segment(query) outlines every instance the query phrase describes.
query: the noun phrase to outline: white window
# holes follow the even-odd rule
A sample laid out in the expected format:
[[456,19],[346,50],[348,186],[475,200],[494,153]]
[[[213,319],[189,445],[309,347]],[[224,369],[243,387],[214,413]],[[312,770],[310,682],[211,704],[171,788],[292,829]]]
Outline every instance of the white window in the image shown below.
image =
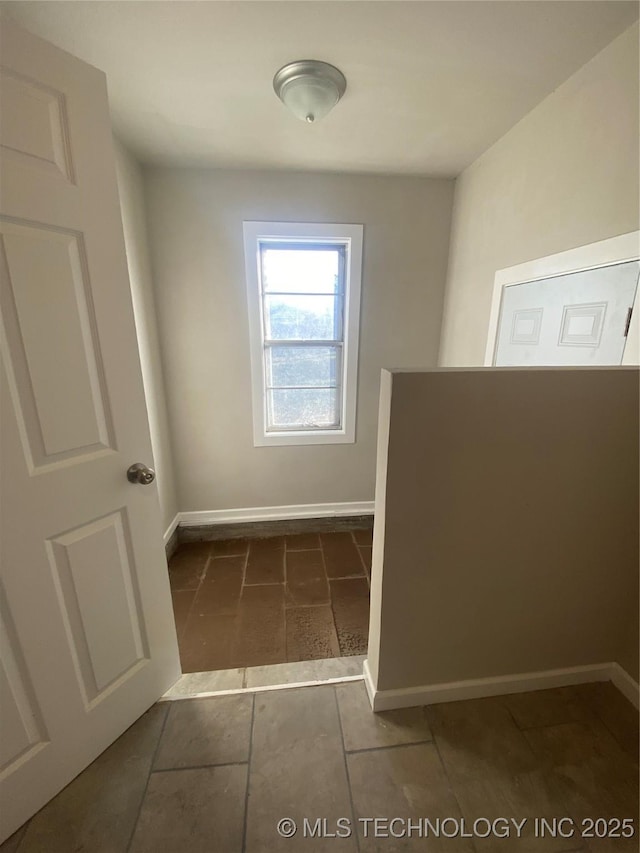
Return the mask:
[[256,446],[306,444],[350,443],[355,441],[356,396],[362,241],[362,225],[244,222],[244,233],[252,373],[254,440]]

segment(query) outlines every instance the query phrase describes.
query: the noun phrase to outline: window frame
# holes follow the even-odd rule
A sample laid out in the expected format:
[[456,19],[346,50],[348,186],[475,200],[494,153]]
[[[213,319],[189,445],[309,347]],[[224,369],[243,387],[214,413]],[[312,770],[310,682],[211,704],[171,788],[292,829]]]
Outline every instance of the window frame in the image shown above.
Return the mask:
[[[298,223],[244,221],[243,228],[251,365],[251,374],[254,446],[314,445],[323,444],[356,443],[356,415],[362,260],[363,226],[359,224]],[[277,431],[267,428],[267,397],[260,245],[268,242],[299,244],[335,243],[345,246],[344,279],[344,303],[342,357],[342,397],[341,402],[342,422],[340,428],[303,430],[290,429]],[[313,345],[321,345],[322,341],[314,341]]]

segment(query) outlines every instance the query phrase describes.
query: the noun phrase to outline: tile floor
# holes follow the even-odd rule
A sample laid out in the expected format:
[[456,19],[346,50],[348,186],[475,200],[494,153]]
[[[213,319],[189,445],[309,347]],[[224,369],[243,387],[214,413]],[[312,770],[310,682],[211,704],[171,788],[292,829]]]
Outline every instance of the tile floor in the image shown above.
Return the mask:
[[169,571],[182,667],[184,673],[268,665],[289,662],[363,654],[367,649],[372,530],[312,533],[256,539],[240,539],[182,544],[169,562]]
[[[1,848],[2,853],[293,853],[300,851],[381,851],[439,851],[443,853],[570,853],[638,852],[638,714],[610,683],[605,683],[371,714],[362,681],[330,686],[296,688],[167,702],[156,705]],[[613,833],[616,819],[633,819],[634,838],[582,838],[579,832],[587,819],[604,818]],[[574,837],[536,837],[534,820],[568,817],[576,828]],[[335,832],[340,817],[357,830],[351,837],[304,837],[304,818],[313,826],[317,818],[326,819],[326,832]],[[485,836],[487,820],[515,819],[521,827],[521,837],[511,823],[508,837]],[[447,832],[449,837],[420,837],[417,820],[427,818]],[[279,836],[275,825],[285,816],[295,820],[299,828],[293,839]],[[389,833],[406,834],[413,819],[412,837],[392,838]],[[382,818],[377,827],[363,819]],[[494,825],[503,833],[504,821]],[[565,835],[573,828],[564,822]]]

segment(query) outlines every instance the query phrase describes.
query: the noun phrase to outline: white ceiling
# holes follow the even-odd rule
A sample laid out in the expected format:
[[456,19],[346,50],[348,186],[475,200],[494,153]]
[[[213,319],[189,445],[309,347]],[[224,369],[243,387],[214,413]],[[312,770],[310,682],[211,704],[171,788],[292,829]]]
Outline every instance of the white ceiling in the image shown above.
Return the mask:
[[[2,14],[107,72],[115,131],[143,162],[228,168],[265,168],[449,176],[458,174],[554,89],[638,18],[638,2],[486,0],[425,2],[350,0],[299,1],[153,2],[22,2],[2,2]],[[302,123],[287,111],[272,91],[272,76],[281,65],[299,58],[317,58],[337,65],[348,78],[347,93],[331,114],[316,126]]]

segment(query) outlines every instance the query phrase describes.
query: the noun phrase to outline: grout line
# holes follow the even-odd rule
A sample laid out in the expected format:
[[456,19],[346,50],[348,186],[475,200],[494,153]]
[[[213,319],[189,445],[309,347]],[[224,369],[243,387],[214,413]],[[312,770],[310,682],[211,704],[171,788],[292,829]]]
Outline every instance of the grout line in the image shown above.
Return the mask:
[[228,762],[216,763],[193,765],[189,765],[177,767],[168,767],[160,768],[151,771],[151,775],[156,775],[162,773],[168,773],[203,769],[207,769],[215,767],[223,767],[246,766],[249,761],[244,761],[242,762]]
[[285,544],[285,551],[283,557],[284,562],[283,567],[283,575],[284,579],[283,588],[283,627],[284,651],[287,662],[289,662],[289,649],[287,625],[287,569],[286,548]]
[[268,692],[276,690],[293,689],[331,685],[351,682],[364,681],[364,675],[334,676],[328,679],[285,683],[234,688],[223,690],[177,695],[163,695],[157,701],[161,703],[212,697],[251,693]]
[[[615,733],[610,727],[607,722],[598,710],[597,706],[587,698],[583,698],[578,692],[576,698],[580,705],[596,718],[614,740],[618,746],[625,754],[629,755],[627,748],[620,741]],[[633,760],[637,763],[637,755]]]
[[497,704],[501,706],[507,713],[507,714],[515,728],[518,732],[522,732],[524,730],[518,724],[512,711],[508,704],[504,701],[505,697],[503,696],[497,696],[495,697],[486,697],[489,698],[494,698],[497,700]]
[[301,535],[316,535],[318,538],[318,546],[305,547],[303,548],[289,547],[287,539],[291,536],[300,535],[298,534],[284,534],[285,544],[285,552],[301,552],[313,550],[318,550],[321,546],[320,533],[312,533],[306,534]]
[[[573,816],[572,810],[568,807],[569,801],[561,789],[558,795],[558,801],[563,805],[565,815]],[[580,847],[565,852],[567,853],[588,853],[593,849],[585,839],[582,839],[584,844]],[[539,761],[539,755],[533,748],[526,737],[525,737],[538,766]],[[553,764],[550,770],[546,775],[549,776],[553,775],[557,777],[557,765]]]
[[364,558],[362,553],[362,549],[360,546],[356,545],[359,555],[361,562],[362,562],[369,589],[371,588],[371,584],[370,569],[368,569]]
[[[209,569],[209,563],[214,559],[213,554],[213,547],[212,547],[205,563],[204,568],[197,587],[195,588],[193,597],[187,612],[182,630],[179,635],[176,630],[178,645],[179,657],[182,670],[182,652],[180,647],[180,643],[184,638],[195,604],[197,596],[203,584]],[[174,622],[175,620],[175,613],[174,615]]]
[[284,546],[282,555],[283,567],[282,603],[282,619],[283,633],[284,655],[288,663],[289,660],[289,652],[288,648],[287,631],[287,563],[286,535],[284,541]]
[[420,740],[395,744],[387,744],[378,746],[347,750],[345,746],[345,752],[349,755],[354,755],[364,753],[395,749],[415,746],[417,745],[434,744],[434,738],[426,738]]
[[[195,601],[199,590],[199,586],[197,589],[193,591],[193,596],[185,617],[185,618],[181,633],[177,636],[179,652],[180,652],[180,640],[184,637],[193,609],[195,605]],[[175,613],[174,615],[174,622],[175,620]]]
[[[351,811],[352,826],[357,827],[356,817],[356,813],[353,800],[353,795],[347,760],[347,755],[344,738],[344,734],[337,693],[335,686],[333,690],[337,717],[340,731],[342,751],[345,773]],[[359,835],[356,828],[355,837],[357,850],[360,851],[360,842]]]
[[199,589],[208,572],[209,565],[213,558],[212,554],[212,550],[210,550],[204,565],[198,588]]
[[366,570],[363,569],[364,573],[357,574],[343,575],[336,577],[332,577],[328,579],[331,581],[340,581],[344,580],[355,579],[366,578]]
[[538,763],[538,757],[529,740],[525,735],[525,730],[519,726],[508,704],[504,700],[506,696],[497,696],[493,698],[498,699],[498,704],[506,710],[516,730],[521,736],[521,740],[525,742],[528,750],[536,763]]
[[[590,721],[587,714],[582,719],[568,719],[556,720],[553,722],[539,723],[532,725],[520,725],[515,718],[510,708],[507,708],[513,722],[519,732],[523,733],[539,731],[543,729],[556,727],[560,726],[582,724],[583,725],[589,725]],[[595,714],[594,710],[585,705],[583,710]],[[602,719],[597,715],[594,716],[598,716],[598,721],[602,723],[607,728]],[[555,688],[544,688],[543,689],[551,690]],[[492,698],[500,698],[498,695]],[[609,729],[606,730],[611,734]]]
[[[250,545],[248,542],[244,556],[244,562],[242,572],[242,577],[239,597],[232,617],[233,621],[233,629],[231,637],[229,638],[228,657],[227,663],[233,663],[233,655],[240,625],[240,616],[242,597],[245,586],[246,575],[250,550]],[[243,673],[242,678],[242,684],[244,687],[246,667],[228,667],[234,669],[242,669]],[[219,614],[213,614],[211,618],[215,622]]]
[[343,657],[343,651],[340,643],[340,639],[335,615],[333,598],[330,580],[328,576],[327,569],[326,559],[324,550],[324,546],[320,538],[320,547],[322,563],[324,571],[324,577],[326,582],[329,595],[329,604],[331,612],[333,627],[336,639],[339,655]]
[[[232,637],[229,642],[229,654],[232,659],[228,662],[233,662],[233,657],[239,637],[241,624],[241,614],[243,595],[245,588],[249,557],[251,550],[251,542],[248,542],[246,550],[242,574],[240,593],[233,617],[234,623]],[[245,689],[246,679],[246,667],[236,667],[242,669],[242,689]]]
[[23,846],[24,841],[29,829],[31,821],[35,815],[26,820],[21,826],[17,828],[13,834],[0,845],[0,851],[2,848],[3,844],[11,838],[17,833],[22,830],[22,834],[15,848],[14,853],[18,853]]
[[[613,739],[617,745],[619,749],[623,751],[625,754],[629,755],[628,751],[618,738],[617,736],[604,719],[595,709],[590,709],[600,723],[607,732]],[[637,757],[633,758],[636,764],[638,763]]]
[[[504,701],[506,697],[512,694],[505,694],[504,696],[486,697],[484,698],[494,698],[498,700],[498,703],[507,713],[518,732],[522,733],[530,729],[543,728],[550,724],[544,724],[541,726],[524,727],[519,725],[509,705]],[[530,744],[529,746],[531,750]]]
[[160,746],[161,741],[164,734],[167,722],[171,709],[168,709],[163,721],[151,759],[147,778],[138,808],[136,818],[134,822],[128,842],[125,849],[125,853],[129,853],[140,817],[142,809],[147,793],[150,779],[153,772],[153,768]]
[[212,563],[219,561],[234,560],[246,558],[246,554],[225,554],[221,555],[212,555],[211,559]]
[[247,772],[245,798],[244,809],[244,819],[242,843],[242,853],[245,853],[248,824],[249,785],[250,781],[250,772],[252,756],[253,740],[253,732],[255,720],[255,694],[252,698],[252,703],[251,718],[249,736],[249,744],[247,765]]
[[[460,816],[464,818],[464,813],[456,792],[455,787],[450,776],[447,765],[443,757],[438,743],[436,734],[433,730],[433,728],[429,719],[428,706],[425,709],[425,714],[432,736],[432,742],[434,746],[440,762],[444,776],[447,782],[449,790],[458,808]],[[472,839],[471,844],[472,848],[477,851],[477,847]]]
[[518,725],[512,714],[512,718],[519,732],[523,733],[539,731],[546,728],[553,728],[557,726],[575,724],[584,724],[587,720],[572,719],[574,720],[565,720],[548,723],[543,723],[534,725],[524,726]]
[[251,546],[249,542],[246,551],[243,570],[242,576],[241,591],[241,596],[245,585],[246,579],[246,575],[248,567],[248,563]]

